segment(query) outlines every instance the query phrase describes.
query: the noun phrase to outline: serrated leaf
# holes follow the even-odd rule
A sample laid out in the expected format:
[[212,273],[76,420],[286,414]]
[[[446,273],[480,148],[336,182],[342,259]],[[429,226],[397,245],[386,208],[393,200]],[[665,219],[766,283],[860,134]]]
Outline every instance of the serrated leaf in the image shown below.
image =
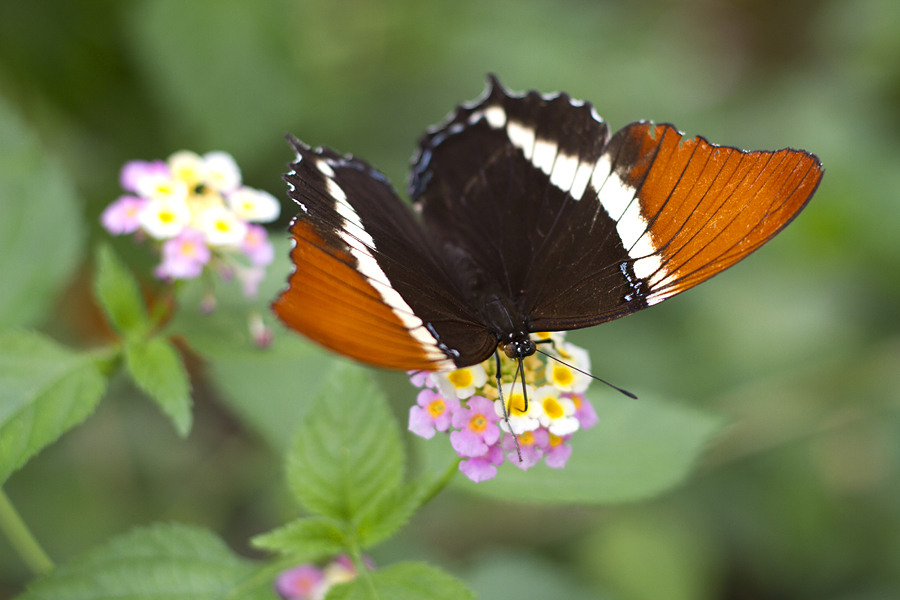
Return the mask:
[[391,493],[384,494],[374,501],[357,520],[357,534],[361,548],[368,548],[375,545],[399,531],[420,507],[442,489],[458,470],[458,460],[451,460],[449,467],[438,473],[426,472],[417,479],[397,488]]
[[382,393],[362,369],[342,365],[334,371],[321,388],[296,436],[293,448],[288,457],[288,480],[294,494],[308,512],[351,522],[374,498],[399,486],[404,474],[404,457],[397,425],[387,406]]
[[345,543],[345,536],[340,523],[328,517],[308,517],[296,520],[265,534],[254,537],[251,542],[254,547],[292,556],[299,562],[312,561],[325,557],[336,555],[347,550]]
[[81,422],[94,410],[105,391],[107,380],[97,367],[95,356],[71,351],[38,333],[22,331],[7,331],[0,334],[0,485],[12,473],[43,448],[52,443],[69,429]]
[[[234,590],[259,571],[257,565],[236,555],[217,536],[201,528],[172,524],[141,528],[116,538],[70,562],[59,566],[48,575],[32,583],[18,600],[157,600],[161,599],[198,600],[275,597],[273,593],[260,593],[260,587],[249,587],[245,594],[235,595]],[[271,589],[271,581],[265,583]]]
[[326,596],[326,600],[470,600],[475,598],[474,594],[463,582],[440,570],[423,563],[413,562],[405,562],[371,572],[371,585],[361,576],[349,583],[332,588]]
[[162,337],[155,337],[147,341],[135,340],[125,344],[125,357],[127,367],[136,384],[154,400],[172,421],[180,435],[185,436],[190,432],[192,422],[190,382],[182,360],[174,346]]
[[150,319],[137,281],[134,276],[115,254],[109,244],[101,244],[96,251],[96,270],[94,282],[94,292],[111,325],[124,336],[130,338],[141,338],[150,330]]
[[85,228],[74,184],[58,163],[47,155],[37,139],[5,102],[0,101],[0,282],[0,326],[27,325],[38,322],[53,302],[80,262]]
[[[637,401],[610,395],[592,402],[601,421],[591,430],[576,432],[569,443],[574,447],[571,457],[564,469],[551,469],[542,463],[525,472],[508,463],[500,467],[496,479],[476,484],[463,477],[456,478],[453,482],[474,493],[508,501],[551,503],[609,504],[633,501],[651,497],[675,486],[686,478],[707,445],[723,424],[722,419],[683,405],[650,399],[649,395],[641,394]],[[425,453],[445,455],[452,451],[425,442]]]

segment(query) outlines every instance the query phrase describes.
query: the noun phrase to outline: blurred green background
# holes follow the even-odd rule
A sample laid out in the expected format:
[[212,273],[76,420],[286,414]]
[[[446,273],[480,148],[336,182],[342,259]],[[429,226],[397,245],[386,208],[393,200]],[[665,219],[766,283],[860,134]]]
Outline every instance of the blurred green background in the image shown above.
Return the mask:
[[[379,562],[425,557],[461,576],[486,598],[604,598],[628,600],[799,599],[870,600],[900,598],[900,86],[900,3],[895,0],[715,0],[627,2],[492,0],[451,2],[339,0],[321,1],[34,0],[0,2],[0,100],[19,115],[75,182],[88,225],[83,261],[54,306],[31,321],[71,346],[89,346],[109,339],[90,297],[89,247],[105,235],[96,219],[118,193],[118,169],[126,160],[162,158],[179,149],[230,151],[238,161],[247,183],[284,199],[284,215],[271,231],[282,231],[292,213],[280,176],[291,158],[283,134],[359,155],[383,170],[401,190],[417,137],[459,103],[481,93],[486,72],[496,72],[511,89],[563,90],[592,102],[614,130],[638,118],[666,122],[719,143],[754,149],[796,147],[815,152],[826,166],[824,181],[804,214],[765,249],[703,286],[642,314],[570,336],[591,350],[595,373],[640,394],[648,393],[723,416],[730,423],[683,486],[656,499],[624,506],[552,508],[492,501],[452,491],[443,494],[374,557]],[[173,519],[212,527],[242,554],[254,555],[245,541],[295,514],[281,478],[281,447],[252,416],[252,407],[235,408],[206,376],[203,361],[189,353],[195,389],[196,427],[187,441],[124,380],[113,386],[96,414],[9,479],[6,490],[53,558],[63,560],[137,524]],[[30,575],[5,541],[0,539],[0,598],[16,594]],[[116,240],[116,247],[152,291],[151,255],[128,240]],[[402,412],[414,396],[397,375],[381,374]],[[66,234],[67,223],[48,214],[44,248]],[[310,377],[298,376],[296,395],[304,395]]]

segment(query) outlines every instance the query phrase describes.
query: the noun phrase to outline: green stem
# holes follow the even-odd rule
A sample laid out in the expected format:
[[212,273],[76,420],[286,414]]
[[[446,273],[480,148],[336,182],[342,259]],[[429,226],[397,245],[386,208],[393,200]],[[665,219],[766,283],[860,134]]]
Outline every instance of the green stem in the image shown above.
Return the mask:
[[448,464],[441,476],[435,479],[431,489],[427,495],[423,499],[420,506],[423,506],[429,502],[441,491],[447,486],[459,470],[459,465],[462,459],[458,457],[454,457]]
[[9,499],[4,490],[0,489],[0,527],[19,555],[35,575],[43,575],[48,573],[54,568],[54,564],[35,538]]
[[362,553],[355,537],[349,541],[349,553],[358,577],[364,580],[372,598],[378,598],[377,592],[374,585],[370,571],[363,558]]

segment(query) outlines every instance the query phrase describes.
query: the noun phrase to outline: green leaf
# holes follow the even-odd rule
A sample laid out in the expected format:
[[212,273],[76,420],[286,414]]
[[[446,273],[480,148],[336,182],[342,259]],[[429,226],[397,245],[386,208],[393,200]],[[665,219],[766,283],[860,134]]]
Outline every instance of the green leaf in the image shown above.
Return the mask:
[[101,244],[96,251],[96,271],[94,283],[95,296],[100,303],[114,328],[128,338],[141,338],[150,330],[150,319],[137,281],[130,271],[115,254],[109,244]]
[[[561,564],[536,557],[523,549],[520,553],[512,553],[501,550],[482,553],[462,574],[466,582],[475,592],[478,598],[493,600],[521,600],[527,598],[559,598],[567,600],[612,600],[611,596],[585,586],[580,577],[572,577],[572,564]],[[665,594],[658,597],[665,598]]]
[[58,163],[46,154],[39,141],[5,102],[0,101],[0,282],[0,326],[29,325],[38,322],[52,304],[80,261],[85,228],[74,184]]
[[413,562],[405,562],[371,572],[371,587],[365,577],[359,577],[346,584],[334,587],[326,596],[326,600],[469,600],[476,598],[474,593],[466,587],[464,583],[440,570],[423,563]]
[[406,524],[416,511],[420,507],[442,489],[457,472],[459,460],[454,458],[446,469],[437,473],[430,471],[423,473],[419,478],[388,493],[382,495],[370,504],[357,520],[357,533],[360,546],[366,548],[373,546],[394,534]]
[[105,391],[107,380],[97,367],[95,355],[73,352],[37,333],[21,331],[7,331],[0,334],[0,486],[10,474],[47,445],[52,443],[68,430],[84,420],[94,410]]
[[[48,575],[31,584],[19,600],[82,600],[88,598],[95,600],[157,600],[161,599],[204,600],[243,598],[276,598],[273,593],[264,594],[249,586],[244,594],[234,594],[235,588],[248,582],[259,569],[254,564],[237,556],[217,537],[204,529],[174,524],[162,524],[136,530],[116,538],[72,561],[58,567]],[[266,584],[271,588],[271,579]]]
[[398,487],[404,473],[404,457],[397,425],[386,404],[383,395],[365,372],[358,368],[342,366],[336,369],[322,386],[297,434],[293,448],[288,458],[288,481],[296,497],[308,512],[351,522],[373,499]]
[[[683,405],[655,400],[643,394],[636,401],[609,394],[601,400],[592,400],[601,422],[589,430],[577,432],[569,443],[574,447],[571,457],[564,469],[551,469],[542,463],[525,472],[508,463],[499,467],[497,479],[477,484],[462,477],[455,478],[459,485],[472,492],[506,501],[605,504],[629,502],[654,496],[678,484],[686,478],[706,446],[722,425],[721,419]],[[434,444],[425,443],[426,452],[435,452]],[[447,449],[438,450],[446,455]]]
[[185,436],[190,432],[192,421],[190,387],[189,379],[182,360],[174,346],[162,337],[154,337],[147,341],[133,340],[125,345],[125,357],[127,367],[138,387],[152,397],[164,412],[172,421],[180,435]]
[[265,534],[254,537],[251,542],[254,547],[292,556],[298,562],[313,561],[324,557],[333,556],[346,551],[345,536],[340,523],[328,517],[309,517],[299,519]]

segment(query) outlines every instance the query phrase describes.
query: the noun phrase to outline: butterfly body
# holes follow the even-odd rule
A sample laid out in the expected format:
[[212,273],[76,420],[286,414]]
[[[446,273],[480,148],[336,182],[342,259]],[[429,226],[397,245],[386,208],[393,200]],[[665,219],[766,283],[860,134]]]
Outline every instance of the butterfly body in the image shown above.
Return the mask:
[[806,205],[822,176],[817,157],[803,151],[751,152],[711,144],[702,138],[684,139],[674,126],[635,122],[612,135],[591,106],[565,95],[510,94],[492,77],[483,98],[460,107],[423,137],[414,160],[408,189],[412,206],[401,201],[385,177],[363,161],[290,139],[298,157],[285,179],[301,211],[292,224],[294,274],[273,309],[285,323],[332,349],[366,363],[390,368],[436,370],[467,366],[485,360],[500,347],[508,356],[521,358],[535,352],[530,333],[580,328],[606,322],[660,302],[720,272],[771,239]]

